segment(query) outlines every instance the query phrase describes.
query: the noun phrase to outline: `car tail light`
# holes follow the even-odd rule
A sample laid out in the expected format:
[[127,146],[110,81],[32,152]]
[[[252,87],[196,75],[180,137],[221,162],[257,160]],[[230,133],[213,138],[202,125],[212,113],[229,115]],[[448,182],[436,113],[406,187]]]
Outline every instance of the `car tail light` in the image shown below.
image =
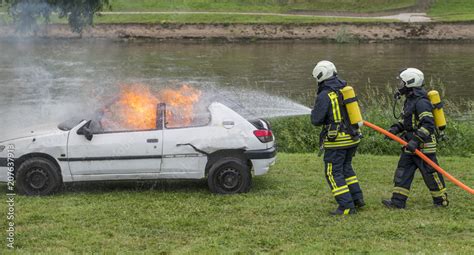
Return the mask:
[[262,143],[266,143],[274,141],[273,140],[273,134],[271,130],[256,130],[255,129],[254,134]]

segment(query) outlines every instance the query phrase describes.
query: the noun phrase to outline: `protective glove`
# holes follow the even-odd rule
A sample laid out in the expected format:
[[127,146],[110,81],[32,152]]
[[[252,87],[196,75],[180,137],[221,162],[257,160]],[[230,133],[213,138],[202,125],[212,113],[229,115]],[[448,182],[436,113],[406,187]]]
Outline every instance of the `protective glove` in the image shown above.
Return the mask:
[[393,134],[396,135],[402,132],[404,129],[401,123],[397,123],[395,124],[394,124],[390,127],[388,131]]
[[[397,135],[404,130],[402,128],[400,124],[401,123],[397,123],[393,125],[388,129],[388,132],[393,133],[391,134]],[[386,141],[387,140],[391,140],[392,139],[387,136],[385,136]]]
[[419,142],[413,139],[408,142],[408,144],[404,147],[408,150],[413,153],[418,149],[419,143]]

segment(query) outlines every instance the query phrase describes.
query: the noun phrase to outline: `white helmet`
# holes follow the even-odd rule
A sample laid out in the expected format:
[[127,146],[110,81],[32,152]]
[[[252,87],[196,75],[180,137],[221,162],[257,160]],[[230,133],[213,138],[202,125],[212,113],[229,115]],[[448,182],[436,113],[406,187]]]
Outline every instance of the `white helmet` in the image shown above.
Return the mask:
[[398,79],[399,77],[400,81],[400,85],[409,88],[420,87],[424,85],[424,75],[419,69],[413,68],[408,68],[400,72]]
[[324,60],[319,62],[318,62],[313,71],[313,76],[318,82],[319,83],[328,79],[332,77],[336,74],[337,74],[337,70],[335,66],[332,62]]

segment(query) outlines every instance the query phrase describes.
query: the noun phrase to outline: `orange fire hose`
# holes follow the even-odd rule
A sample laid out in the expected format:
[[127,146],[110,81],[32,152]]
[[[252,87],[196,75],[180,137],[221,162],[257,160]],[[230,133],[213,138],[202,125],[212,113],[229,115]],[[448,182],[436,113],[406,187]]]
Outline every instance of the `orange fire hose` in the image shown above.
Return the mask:
[[[466,185],[454,177],[444,170],[420,151],[416,149],[415,153],[422,159],[437,171],[443,175],[449,180],[453,183],[471,194],[474,194],[474,189],[471,188]],[[407,142],[395,135],[387,131],[382,128],[375,125],[369,122],[365,121],[364,120],[364,125],[380,133],[405,146],[407,145]]]

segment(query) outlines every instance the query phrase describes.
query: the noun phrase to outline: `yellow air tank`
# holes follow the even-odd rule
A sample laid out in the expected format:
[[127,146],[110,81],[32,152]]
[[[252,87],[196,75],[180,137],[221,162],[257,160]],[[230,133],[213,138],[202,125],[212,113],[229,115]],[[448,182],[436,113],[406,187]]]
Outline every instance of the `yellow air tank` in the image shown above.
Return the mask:
[[357,100],[354,89],[350,86],[347,86],[340,90],[343,95],[344,100],[345,104],[351,124],[354,125],[362,126],[363,122],[363,120],[360,108],[358,103]]
[[445,129],[447,124],[444,112],[444,111],[441,104],[440,106],[441,100],[441,99],[438,91],[434,90],[433,90],[428,93],[428,96],[431,102],[435,107],[434,111],[433,109],[433,114],[436,127],[441,131]]

